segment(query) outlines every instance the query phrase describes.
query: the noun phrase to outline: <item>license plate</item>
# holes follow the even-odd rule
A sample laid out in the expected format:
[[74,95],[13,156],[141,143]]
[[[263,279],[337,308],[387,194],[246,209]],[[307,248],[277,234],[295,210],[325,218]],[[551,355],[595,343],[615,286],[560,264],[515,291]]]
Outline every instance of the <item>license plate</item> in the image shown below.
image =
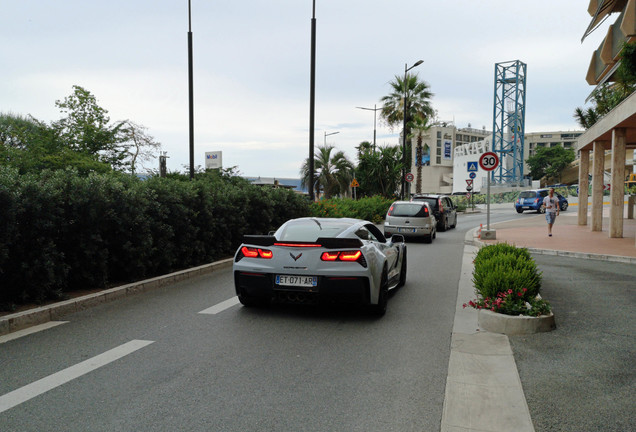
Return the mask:
[[415,233],[416,231],[416,229],[410,228],[398,228],[398,232],[403,233]]
[[282,286],[310,287],[317,287],[317,276],[309,276],[287,275],[276,275],[276,284]]

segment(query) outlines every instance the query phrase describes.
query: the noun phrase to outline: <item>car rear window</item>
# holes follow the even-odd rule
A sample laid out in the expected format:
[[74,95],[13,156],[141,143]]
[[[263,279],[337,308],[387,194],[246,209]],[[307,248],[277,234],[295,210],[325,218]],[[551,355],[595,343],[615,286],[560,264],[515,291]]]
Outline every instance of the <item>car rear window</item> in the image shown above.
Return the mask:
[[520,193],[520,198],[533,198],[537,196],[536,191],[524,191]]
[[437,208],[438,200],[437,198],[414,197],[413,200],[422,201],[427,202],[433,210]]
[[315,241],[320,237],[336,237],[347,228],[351,225],[336,221],[330,221],[311,219],[305,219],[288,223],[280,230],[276,234],[276,238],[280,241]]
[[390,216],[399,217],[422,217],[426,216],[425,211],[425,206],[420,204],[414,203],[401,203],[393,205],[393,209]]

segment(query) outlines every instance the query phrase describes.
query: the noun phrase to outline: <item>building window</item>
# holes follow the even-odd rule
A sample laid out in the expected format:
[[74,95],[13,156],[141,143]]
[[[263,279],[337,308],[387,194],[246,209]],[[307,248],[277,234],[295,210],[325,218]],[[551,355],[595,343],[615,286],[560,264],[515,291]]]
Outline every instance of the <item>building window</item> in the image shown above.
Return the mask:
[[438,165],[441,164],[441,156],[437,156],[436,158],[436,162]]
[[441,138],[441,131],[437,131],[437,138]]

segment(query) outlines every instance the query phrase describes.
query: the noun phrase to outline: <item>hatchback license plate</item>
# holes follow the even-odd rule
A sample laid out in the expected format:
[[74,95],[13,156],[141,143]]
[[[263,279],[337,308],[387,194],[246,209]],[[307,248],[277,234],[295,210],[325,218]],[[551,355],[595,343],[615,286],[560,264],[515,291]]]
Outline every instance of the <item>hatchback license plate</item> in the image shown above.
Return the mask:
[[317,285],[317,276],[308,276],[286,275],[276,275],[276,284],[282,286],[314,287],[318,286]]
[[415,233],[416,231],[416,229],[412,228],[398,228],[398,232],[403,233]]

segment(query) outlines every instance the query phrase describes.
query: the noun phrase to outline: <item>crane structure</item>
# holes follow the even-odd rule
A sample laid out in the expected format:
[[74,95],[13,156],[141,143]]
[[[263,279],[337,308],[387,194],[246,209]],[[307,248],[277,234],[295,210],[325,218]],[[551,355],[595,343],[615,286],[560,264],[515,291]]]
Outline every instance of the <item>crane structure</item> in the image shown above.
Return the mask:
[[517,60],[495,64],[494,95],[493,129],[492,149],[499,157],[499,166],[491,172],[491,180],[494,184],[515,186],[523,184],[525,116],[526,86],[526,76],[527,64]]

